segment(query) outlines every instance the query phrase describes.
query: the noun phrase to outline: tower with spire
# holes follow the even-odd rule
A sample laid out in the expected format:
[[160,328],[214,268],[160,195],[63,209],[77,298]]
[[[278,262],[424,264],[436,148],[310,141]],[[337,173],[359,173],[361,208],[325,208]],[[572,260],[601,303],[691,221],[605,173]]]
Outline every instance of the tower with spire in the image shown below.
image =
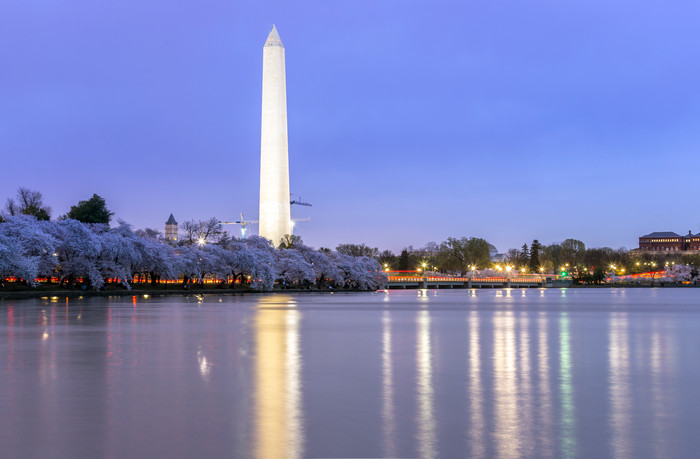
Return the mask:
[[278,246],[283,236],[292,232],[290,205],[288,151],[285,63],[285,50],[274,24],[263,48],[263,77],[262,100],[260,184],[259,223],[259,235],[271,240],[273,245]]
[[169,218],[165,224],[165,238],[167,241],[176,242],[178,239],[178,222],[174,218],[173,214],[171,213]]

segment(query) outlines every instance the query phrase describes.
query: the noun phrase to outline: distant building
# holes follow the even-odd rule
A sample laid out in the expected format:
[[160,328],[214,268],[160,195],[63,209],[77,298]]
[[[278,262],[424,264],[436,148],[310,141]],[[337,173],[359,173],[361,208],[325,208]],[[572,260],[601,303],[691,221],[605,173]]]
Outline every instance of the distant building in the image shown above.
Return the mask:
[[489,252],[490,260],[493,262],[497,263],[501,263],[505,262],[506,258],[506,254],[502,253],[499,253],[496,247],[491,244],[489,244]]
[[653,232],[639,238],[639,251],[646,252],[687,252],[700,251],[700,233],[693,235],[690,230],[687,236],[683,236],[673,232]]
[[165,240],[176,242],[178,239],[178,222],[174,218],[173,214],[171,213],[169,218],[165,224]]

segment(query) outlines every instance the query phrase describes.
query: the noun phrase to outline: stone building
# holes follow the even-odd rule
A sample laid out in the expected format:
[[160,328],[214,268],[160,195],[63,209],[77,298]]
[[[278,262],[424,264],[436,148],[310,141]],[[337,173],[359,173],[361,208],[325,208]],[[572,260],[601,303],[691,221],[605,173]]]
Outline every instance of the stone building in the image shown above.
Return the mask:
[[169,218],[165,224],[165,240],[175,242],[178,240],[178,222],[174,218],[173,214],[171,213]]
[[700,233],[693,234],[690,230],[687,235],[683,236],[673,232],[653,232],[639,238],[639,250],[645,252],[649,251],[656,252],[687,252],[700,251]]

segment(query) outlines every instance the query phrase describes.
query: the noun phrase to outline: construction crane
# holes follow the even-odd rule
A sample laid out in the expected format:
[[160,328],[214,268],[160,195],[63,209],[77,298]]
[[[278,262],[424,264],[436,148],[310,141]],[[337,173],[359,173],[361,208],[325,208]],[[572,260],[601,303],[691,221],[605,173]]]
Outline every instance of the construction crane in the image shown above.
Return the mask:
[[298,205],[310,207],[313,205],[310,203],[305,202],[301,201],[301,198],[296,199],[296,200],[293,198],[291,192],[290,195],[290,205]]
[[[245,220],[243,213],[240,213],[240,221],[230,221],[226,222],[220,221],[218,222],[220,226],[223,225],[235,224],[241,226],[241,238],[245,240],[247,233],[247,226],[251,224],[255,224],[259,223],[259,220]],[[309,207],[313,207],[311,203],[304,202],[299,198],[295,200],[290,192],[290,205],[297,205]],[[310,221],[310,218],[306,217],[307,218],[302,218],[292,219],[292,225],[299,221]]]
[[221,222],[223,221],[217,222],[221,225],[235,224],[241,225],[241,238],[244,239],[246,238],[247,230],[247,225],[251,224],[255,224],[259,223],[259,220],[245,220],[243,213],[240,213],[240,221]]
[[[311,203],[303,202],[300,196],[298,199],[294,199],[291,193],[290,194],[290,207],[293,205],[297,205],[309,207],[313,207]],[[292,230],[296,224],[296,222],[303,221],[308,221],[312,220],[308,217],[304,217],[306,218],[292,218],[291,220]]]

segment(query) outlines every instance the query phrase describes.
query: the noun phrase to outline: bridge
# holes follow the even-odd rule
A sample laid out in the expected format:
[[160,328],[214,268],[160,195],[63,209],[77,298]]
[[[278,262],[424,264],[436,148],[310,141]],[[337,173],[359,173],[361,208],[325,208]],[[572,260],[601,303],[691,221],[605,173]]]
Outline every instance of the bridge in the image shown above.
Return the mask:
[[448,288],[446,289],[457,288],[539,288],[547,287],[548,280],[546,276],[508,277],[489,277],[485,278],[471,277],[418,276],[393,276],[389,275],[387,285],[387,289],[419,289],[424,288],[433,289]]

